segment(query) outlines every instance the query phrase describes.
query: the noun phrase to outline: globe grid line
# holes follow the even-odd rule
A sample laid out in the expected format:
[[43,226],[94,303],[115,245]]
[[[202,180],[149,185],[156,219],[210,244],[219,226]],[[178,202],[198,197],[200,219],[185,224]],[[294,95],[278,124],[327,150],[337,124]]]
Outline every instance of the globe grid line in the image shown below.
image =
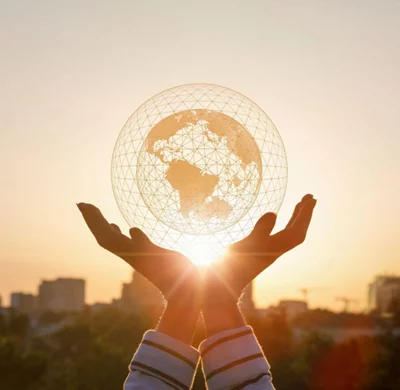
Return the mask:
[[[172,249],[184,251],[187,246],[205,242],[195,234],[188,234],[187,230],[179,231],[167,226],[154,215],[143,202],[142,194],[137,187],[138,177],[134,169],[144,140],[151,127],[170,115],[183,110],[204,109],[212,109],[222,112],[241,124],[251,134],[261,153],[262,175],[261,187],[252,207],[245,214],[243,219],[220,232],[205,235],[209,243],[213,241],[220,250],[230,243],[242,238],[249,233],[259,216],[268,211],[278,212],[286,189],[288,172],[285,149],[280,136],[272,122],[261,108],[241,94],[227,88],[205,84],[190,84],[169,89],[149,99],[137,109],[126,122],[118,137],[113,153],[111,171],[114,195],[121,212],[130,226],[137,226],[146,232],[155,243]],[[153,171],[146,180],[148,192],[143,196],[151,196],[158,201],[161,213],[166,214],[168,210],[168,199],[164,199],[165,195],[160,192],[165,186]],[[210,172],[212,164],[218,165],[219,154],[215,145],[213,150],[207,150],[206,144],[199,144],[192,152],[192,159],[200,155],[206,156],[196,160],[204,165],[201,172]],[[233,199],[236,193],[233,187],[227,186],[222,194],[225,198]],[[221,224],[217,218],[208,224],[214,229]],[[244,187],[243,192],[245,196],[251,196],[250,187]],[[169,199],[177,195],[170,190],[166,193]],[[151,171],[152,166],[150,162],[145,168]],[[156,196],[152,195],[154,188],[158,189]],[[236,207],[245,209],[239,201]],[[222,172],[222,167],[214,168],[218,172]],[[231,173],[225,179],[230,181]],[[214,210],[218,212],[218,207]]]

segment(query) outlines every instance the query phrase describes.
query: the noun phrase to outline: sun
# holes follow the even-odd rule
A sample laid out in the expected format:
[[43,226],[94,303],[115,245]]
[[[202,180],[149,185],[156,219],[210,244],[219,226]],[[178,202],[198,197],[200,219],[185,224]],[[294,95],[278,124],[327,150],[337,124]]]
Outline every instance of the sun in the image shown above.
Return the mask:
[[200,267],[204,267],[209,265],[219,257],[222,255],[220,247],[214,244],[203,242],[205,243],[192,243],[184,245],[184,249],[182,250],[183,254],[189,258],[194,264]]

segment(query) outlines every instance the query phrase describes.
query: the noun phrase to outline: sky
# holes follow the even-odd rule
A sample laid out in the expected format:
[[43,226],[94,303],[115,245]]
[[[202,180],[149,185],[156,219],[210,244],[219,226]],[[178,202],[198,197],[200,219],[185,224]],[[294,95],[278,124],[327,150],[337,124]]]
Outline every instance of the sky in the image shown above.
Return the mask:
[[137,107],[154,94],[176,85],[197,82],[213,83],[234,89],[249,97],[265,110],[278,128],[284,142],[288,158],[289,174],[287,192],[279,214],[277,227],[283,227],[297,201],[306,193],[312,193],[318,201],[306,243],[280,259],[257,279],[255,290],[256,305],[263,307],[284,298],[301,299],[299,288],[319,288],[309,295],[310,307],[342,308],[336,298],[345,296],[358,301],[357,311],[367,306],[367,286],[377,274],[400,274],[400,203],[397,196],[400,188],[399,126],[400,98],[400,0],[338,0],[168,1],[87,1],[0,0],[0,178],[0,294],[7,305],[11,291],[36,292],[40,281],[60,276],[83,277],[87,280],[87,302],[106,301],[121,294],[121,282],[129,280],[131,271],[125,263],[97,246],[76,208],[76,202],[89,202],[98,205],[108,219],[128,229],[114,199],[110,179],[111,154],[118,135],[125,121]]

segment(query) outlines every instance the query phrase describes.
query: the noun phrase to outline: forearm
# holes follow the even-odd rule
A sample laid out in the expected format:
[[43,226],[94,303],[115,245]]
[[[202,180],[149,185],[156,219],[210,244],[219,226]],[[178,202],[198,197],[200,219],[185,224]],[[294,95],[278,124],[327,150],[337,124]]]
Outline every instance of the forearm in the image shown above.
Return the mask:
[[238,328],[245,326],[245,321],[241,313],[235,300],[229,300],[214,302],[210,298],[203,306],[203,315],[206,333],[207,337],[210,337],[218,333],[228,330]]
[[161,390],[173,388],[190,388],[193,380],[199,356],[198,351],[187,344],[168,335],[154,330],[146,332],[141,343],[132,360],[129,367],[129,374],[124,387],[125,390],[141,389],[148,389]]
[[237,389],[245,389],[249,388],[268,390],[273,390],[270,367],[256,338],[250,326],[241,326],[241,327],[229,329],[213,335],[205,340],[200,346],[200,352],[203,369],[207,384],[208,390]]
[[124,390],[143,389],[155,389],[163,390],[169,388],[191,388],[199,356],[198,351],[190,346],[196,326],[200,310],[200,296],[198,291],[187,290],[185,294],[177,295],[168,302],[156,330],[147,331],[129,367],[130,373],[125,383]]
[[271,380],[270,367],[256,338],[251,327],[247,326],[238,306],[238,296],[220,284],[209,284],[209,289],[203,304],[203,314],[207,338],[200,346],[200,352],[207,385],[210,390],[215,390],[235,388],[249,388],[274,390]]
[[130,372],[124,386],[124,390],[143,389],[156,389],[163,390],[171,387],[182,388],[188,388],[192,382],[197,364],[198,356],[198,352],[190,346],[199,313],[199,308],[178,302],[174,302],[167,304],[156,330],[147,332],[130,365]]
[[186,344],[191,345],[200,311],[200,307],[195,303],[190,303],[189,300],[186,304],[174,303],[168,303],[161,318],[156,330],[178,340],[182,341]]

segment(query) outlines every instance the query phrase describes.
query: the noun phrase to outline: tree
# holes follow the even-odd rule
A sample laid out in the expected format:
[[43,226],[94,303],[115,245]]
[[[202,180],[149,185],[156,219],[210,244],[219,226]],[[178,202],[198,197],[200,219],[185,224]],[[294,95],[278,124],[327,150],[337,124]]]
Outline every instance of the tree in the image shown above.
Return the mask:
[[0,341],[0,388],[3,390],[8,390],[27,389],[32,390],[41,389],[48,362],[48,357],[43,353],[36,351],[28,352],[24,352],[21,344],[15,339],[3,337]]

